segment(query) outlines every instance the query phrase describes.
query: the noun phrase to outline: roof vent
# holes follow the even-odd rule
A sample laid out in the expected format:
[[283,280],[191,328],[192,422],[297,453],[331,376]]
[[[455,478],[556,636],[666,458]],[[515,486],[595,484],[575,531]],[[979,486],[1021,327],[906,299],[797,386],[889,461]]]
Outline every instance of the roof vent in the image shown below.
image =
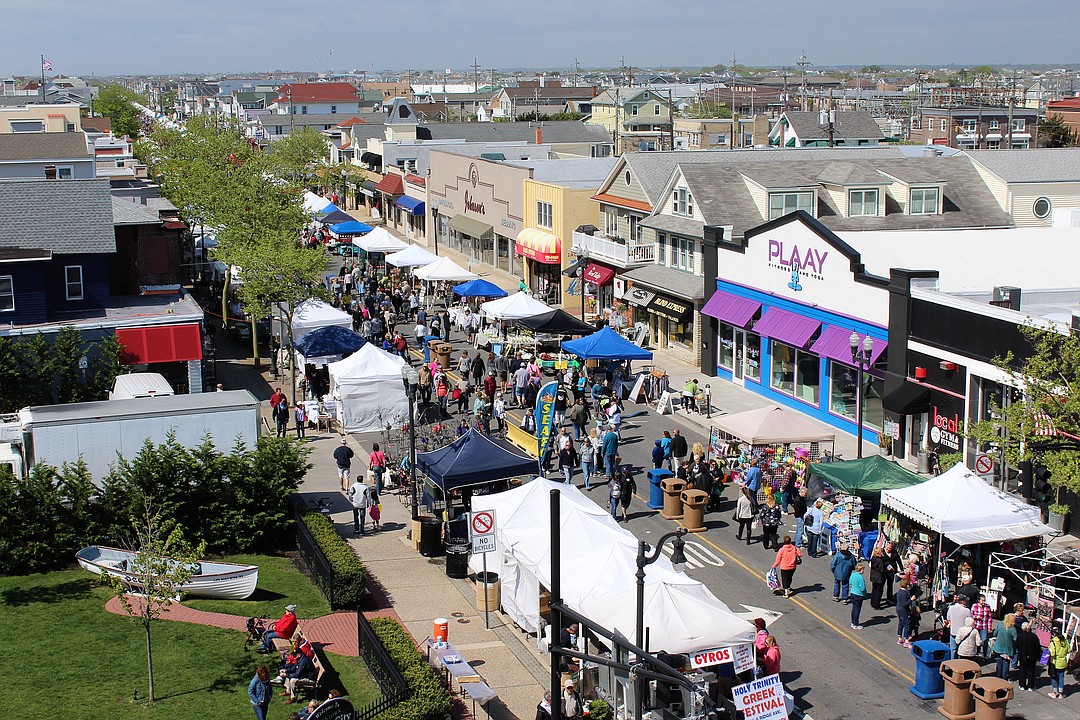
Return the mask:
[[995,286],[993,290],[991,305],[997,306],[1019,311],[1021,304],[1021,289],[1017,287],[1007,286]]

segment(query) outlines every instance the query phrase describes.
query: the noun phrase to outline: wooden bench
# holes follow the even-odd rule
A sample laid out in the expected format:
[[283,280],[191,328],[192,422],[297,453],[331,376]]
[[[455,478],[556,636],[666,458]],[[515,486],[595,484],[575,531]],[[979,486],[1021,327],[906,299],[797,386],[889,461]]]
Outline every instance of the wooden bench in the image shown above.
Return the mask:
[[304,678],[298,679],[296,685],[297,691],[304,691],[309,693],[314,697],[318,697],[318,692],[322,685],[327,673],[327,667],[321,652],[314,644],[310,645],[313,652],[311,660],[317,671],[317,676],[313,679],[308,679]]

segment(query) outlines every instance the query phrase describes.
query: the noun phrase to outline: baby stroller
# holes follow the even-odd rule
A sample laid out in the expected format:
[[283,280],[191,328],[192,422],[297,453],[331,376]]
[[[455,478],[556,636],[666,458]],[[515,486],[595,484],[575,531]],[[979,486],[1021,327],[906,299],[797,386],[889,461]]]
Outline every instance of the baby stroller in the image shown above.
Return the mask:
[[255,617],[248,618],[246,625],[247,634],[244,644],[244,649],[247,650],[252,644],[261,643],[266,629],[265,623],[270,617],[265,615],[257,618]]

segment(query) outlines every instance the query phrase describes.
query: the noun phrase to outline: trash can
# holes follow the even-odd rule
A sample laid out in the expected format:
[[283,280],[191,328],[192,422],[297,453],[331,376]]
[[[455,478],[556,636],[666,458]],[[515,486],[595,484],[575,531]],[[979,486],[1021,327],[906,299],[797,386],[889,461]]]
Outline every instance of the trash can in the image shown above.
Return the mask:
[[424,363],[431,363],[431,356],[434,349],[434,343],[441,342],[438,336],[428,335],[424,337],[423,345],[424,357]]
[[665,478],[672,477],[672,473],[666,469],[651,469],[647,471],[647,475],[650,485],[650,496],[646,506],[654,510],[659,510],[663,508],[664,502],[664,494],[661,485],[661,481]]
[[447,577],[458,579],[462,579],[468,577],[468,562],[469,544],[455,542],[447,545],[446,550],[446,573]]
[[909,687],[910,691],[921,699],[938,699],[944,696],[944,681],[939,667],[949,656],[949,648],[947,644],[932,640],[922,640],[912,644],[911,653],[915,660],[915,684]]
[[479,572],[476,574],[475,589],[475,603],[477,611],[484,611],[485,607],[485,596],[487,601],[487,610],[494,611],[499,609],[501,587],[498,574],[493,572]]
[[674,477],[668,477],[661,480],[661,485],[664,495],[664,504],[660,514],[664,519],[682,519],[683,515],[682,501],[681,494],[685,487],[685,482]]
[[965,660],[949,660],[942,663],[939,670],[944,680],[944,690],[943,705],[938,711],[950,720],[959,720],[973,717],[974,703],[970,688],[971,682],[981,676],[981,668],[976,662]]
[[452,347],[450,343],[440,341],[432,345],[431,349],[435,359],[440,365],[445,371],[451,367],[451,361]]
[[427,517],[420,520],[420,554],[426,557],[437,557],[443,554],[444,550],[442,536],[442,521],[436,518]]
[[991,676],[977,679],[971,683],[971,692],[975,705],[975,720],[1005,720],[1008,701],[1014,697],[1014,690],[1010,681]]
[[690,532],[701,532],[706,530],[704,522],[705,509],[708,503],[708,493],[702,490],[685,490],[680,494],[683,507],[683,516],[682,525]]

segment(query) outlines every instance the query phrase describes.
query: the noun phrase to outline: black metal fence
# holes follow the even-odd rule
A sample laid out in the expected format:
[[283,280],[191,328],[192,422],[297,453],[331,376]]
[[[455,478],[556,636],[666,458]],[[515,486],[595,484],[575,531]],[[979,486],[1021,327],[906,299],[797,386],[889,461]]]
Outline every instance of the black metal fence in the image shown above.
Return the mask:
[[360,655],[363,659],[381,691],[382,697],[356,709],[355,720],[370,720],[392,708],[408,697],[408,683],[394,662],[362,612],[357,609],[358,646]]
[[314,577],[316,583],[332,607],[336,607],[334,594],[335,584],[335,575],[331,564],[317,544],[301,517],[303,510],[297,508],[294,512],[297,534],[297,544],[299,552]]

